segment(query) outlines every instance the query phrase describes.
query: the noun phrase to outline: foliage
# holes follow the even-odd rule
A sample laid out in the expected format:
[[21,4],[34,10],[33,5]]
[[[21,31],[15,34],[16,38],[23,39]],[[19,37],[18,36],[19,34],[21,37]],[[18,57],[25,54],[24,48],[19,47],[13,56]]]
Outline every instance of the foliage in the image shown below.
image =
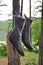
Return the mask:
[[6,30],[8,32],[10,32],[12,28],[12,20],[8,20],[8,22]]
[[41,19],[37,18],[33,18],[32,29],[32,44],[35,50],[33,51],[38,52],[39,52],[39,47],[38,49],[39,45],[40,36],[41,28]]
[[6,45],[2,43],[0,43],[0,56],[7,56],[7,45]]
[[39,40],[41,27],[41,19],[37,18],[33,18],[32,29],[32,41],[35,42],[38,40]]
[[[22,65],[26,65],[24,64],[31,62],[32,63],[33,62],[37,65],[38,63],[38,55],[40,54],[33,52],[25,51],[25,56],[23,58],[22,56],[20,57]],[[29,64],[28,63],[28,65],[29,65]]]
[[30,61],[28,60],[25,65],[37,65],[35,59],[31,59]]
[[[6,36],[9,31],[11,31],[12,27],[12,20],[8,19],[10,20],[2,21],[0,21],[0,41],[6,41]],[[2,38],[2,36],[3,36],[3,37]]]
[[39,53],[39,41],[37,41],[34,45],[33,43],[34,51],[34,52]]
[[12,20],[8,19],[10,20],[2,21],[0,21],[0,31],[6,31],[7,32],[12,29]]

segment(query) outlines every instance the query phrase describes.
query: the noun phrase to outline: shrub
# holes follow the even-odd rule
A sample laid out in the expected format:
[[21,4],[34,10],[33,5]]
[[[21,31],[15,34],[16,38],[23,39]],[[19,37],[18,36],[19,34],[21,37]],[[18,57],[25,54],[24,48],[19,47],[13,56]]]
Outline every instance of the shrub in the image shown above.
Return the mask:
[[7,45],[6,45],[2,43],[0,43],[0,56],[7,56]]
[[37,65],[35,59],[30,59],[32,60],[28,60],[25,65]]

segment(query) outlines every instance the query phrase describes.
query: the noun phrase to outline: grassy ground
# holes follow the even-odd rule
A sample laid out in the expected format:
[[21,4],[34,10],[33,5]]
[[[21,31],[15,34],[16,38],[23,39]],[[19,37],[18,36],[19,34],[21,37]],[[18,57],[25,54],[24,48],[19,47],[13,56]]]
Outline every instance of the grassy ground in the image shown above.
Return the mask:
[[[25,56],[20,58],[21,62],[22,65],[26,65],[25,64],[28,60],[31,61],[31,59],[35,59],[37,65],[38,63],[38,54],[37,53],[29,52],[26,51],[25,54]],[[7,57],[0,57],[0,65],[8,65],[8,61]]]
[[24,57],[21,57],[21,63],[23,63],[23,65],[26,65],[24,64],[28,61],[32,61],[30,60],[34,59],[37,65],[38,63],[38,54],[31,52],[26,52]]

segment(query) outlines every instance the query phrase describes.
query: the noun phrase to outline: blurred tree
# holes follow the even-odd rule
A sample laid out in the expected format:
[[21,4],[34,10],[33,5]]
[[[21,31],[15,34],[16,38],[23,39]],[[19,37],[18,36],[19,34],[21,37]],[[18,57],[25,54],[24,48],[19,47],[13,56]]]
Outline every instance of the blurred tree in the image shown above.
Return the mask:
[[[14,52],[13,47],[10,41],[9,42],[9,38],[10,32],[7,36],[7,40],[8,50],[8,65],[20,65],[20,57],[17,51],[16,52],[16,48]],[[19,14],[20,6],[19,0],[13,0],[13,27],[14,25],[14,11],[17,11]],[[9,24],[10,26],[10,23]]]
[[39,46],[40,50],[39,59],[39,65],[43,65],[43,0],[42,1],[42,18],[41,27],[41,31],[40,42]]

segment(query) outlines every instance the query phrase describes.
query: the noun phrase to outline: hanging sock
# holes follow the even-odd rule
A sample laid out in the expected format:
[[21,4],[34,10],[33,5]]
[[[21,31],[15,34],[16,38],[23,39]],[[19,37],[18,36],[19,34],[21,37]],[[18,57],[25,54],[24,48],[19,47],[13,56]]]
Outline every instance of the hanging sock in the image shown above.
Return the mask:
[[10,34],[10,35],[9,39],[13,46],[13,48],[17,48],[16,49],[20,55],[24,56],[24,53],[22,49],[21,44],[20,36],[17,29],[14,27]]
[[30,26],[32,22],[32,20],[28,19],[25,14],[26,23],[25,24],[22,34],[22,41],[25,46],[30,50],[32,50],[32,49],[29,37],[30,37],[29,34],[30,36],[29,32],[30,34],[29,28],[30,30]]
[[15,26],[18,26],[19,31],[22,32],[25,24],[25,19],[22,17],[20,15],[17,11],[14,11],[14,20]]
[[14,20],[15,24],[15,28],[14,26],[13,28],[10,35],[9,39],[13,46],[13,50],[15,47],[16,49],[21,56],[24,56],[24,54],[23,50],[21,46],[21,33],[24,20],[25,19],[23,19],[20,17],[15,16]]
[[19,31],[21,32],[23,27],[25,23],[25,19],[23,17],[19,16],[15,16],[14,20],[15,18],[15,26],[18,26]]

